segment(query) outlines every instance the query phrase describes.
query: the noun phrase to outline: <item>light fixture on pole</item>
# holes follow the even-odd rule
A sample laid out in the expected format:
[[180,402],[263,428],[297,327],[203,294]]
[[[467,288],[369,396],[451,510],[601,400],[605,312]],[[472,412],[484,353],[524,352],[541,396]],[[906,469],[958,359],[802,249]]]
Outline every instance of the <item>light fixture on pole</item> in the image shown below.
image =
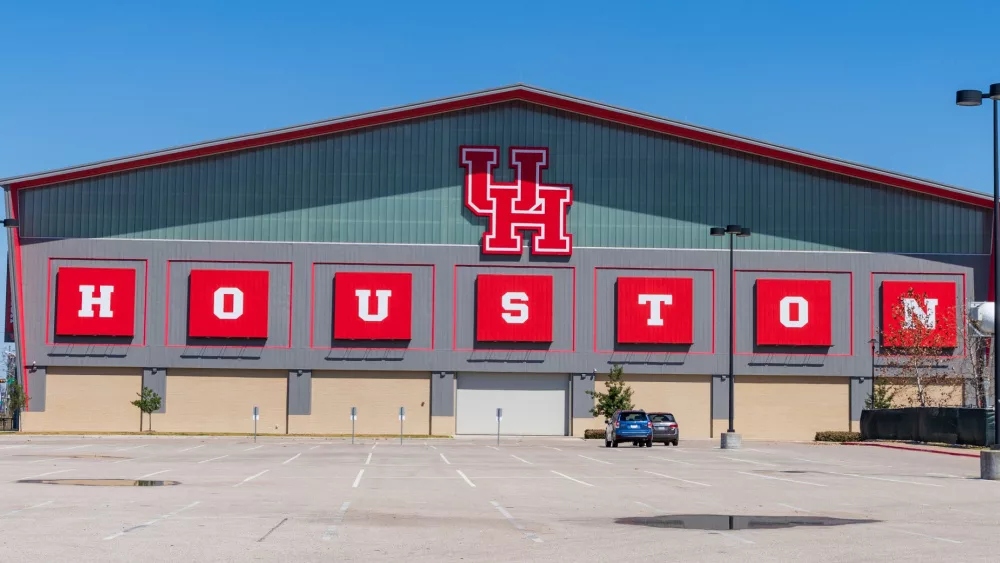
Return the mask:
[[733,236],[751,237],[751,230],[736,224],[731,224],[724,227],[710,227],[710,236],[728,236],[729,250],[729,269],[730,303],[729,312],[730,316],[729,325],[729,358],[728,375],[729,403],[728,430],[721,438],[721,447],[725,449],[732,449],[739,448],[741,444],[741,437],[735,433],[734,422],[734,399],[735,395],[734,374],[734,351],[733,347],[735,327],[734,304],[735,300]]
[[[1000,101],[1000,82],[990,85],[987,93],[977,90],[960,90],[956,92],[956,104],[960,106],[980,106],[984,97],[993,101],[993,238],[992,244],[994,255],[999,247],[1000,233],[998,221],[1000,217],[1000,136],[998,116],[998,101]],[[994,429],[994,443],[992,452],[981,452],[981,469],[982,477],[1000,481],[1000,420],[997,420]],[[1000,361],[999,363],[994,352],[994,414],[1000,414]],[[994,281],[992,289],[994,306],[1000,295],[1000,260],[994,259],[992,276]],[[996,347],[998,339],[994,336],[993,346]]]

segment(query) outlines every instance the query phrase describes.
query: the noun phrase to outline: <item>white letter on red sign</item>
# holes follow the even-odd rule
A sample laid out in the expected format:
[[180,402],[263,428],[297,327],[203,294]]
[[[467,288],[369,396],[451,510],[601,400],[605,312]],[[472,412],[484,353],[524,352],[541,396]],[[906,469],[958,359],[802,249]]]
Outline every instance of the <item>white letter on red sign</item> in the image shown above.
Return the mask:
[[[213,312],[216,317],[223,320],[233,320],[241,317],[244,310],[244,294],[240,289],[223,287],[216,290],[213,295]],[[226,311],[225,302],[225,296],[232,296],[233,302],[231,311]]]
[[672,305],[672,295],[644,294],[638,294],[638,303],[641,305],[650,305],[650,315],[647,321],[647,326],[663,326],[664,322],[661,316],[661,305]]
[[[780,299],[779,315],[779,319],[782,325],[789,328],[802,328],[808,323],[809,315],[808,301],[802,297],[796,296],[788,296]],[[793,321],[791,318],[791,304],[798,304],[798,319]]]
[[114,290],[114,286],[110,286],[104,285],[100,286],[100,297],[94,298],[95,285],[80,285],[79,290],[81,294],[81,307],[78,313],[78,317],[83,317],[90,318],[94,317],[93,309],[96,304],[99,308],[98,316],[101,318],[113,318],[113,313],[111,306],[111,296]]
[[386,319],[388,315],[388,300],[392,293],[391,290],[376,290],[377,308],[376,314],[369,314],[369,301],[371,294],[370,290],[359,289],[354,292],[358,300],[358,314],[361,319],[368,322],[380,322]]
[[[528,321],[529,315],[529,309],[527,303],[529,298],[527,294],[523,292],[508,292],[502,295],[502,306],[506,312],[501,315],[504,321],[510,324],[522,324]],[[517,312],[517,315],[512,314],[511,312]]]
[[935,329],[936,325],[936,307],[939,300],[929,298],[925,299],[925,309],[921,309],[916,299],[908,298],[903,298],[904,312],[904,316],[903,327],[909,329],[914,328],[913,317],[916,316],[922,326],[928,329]]

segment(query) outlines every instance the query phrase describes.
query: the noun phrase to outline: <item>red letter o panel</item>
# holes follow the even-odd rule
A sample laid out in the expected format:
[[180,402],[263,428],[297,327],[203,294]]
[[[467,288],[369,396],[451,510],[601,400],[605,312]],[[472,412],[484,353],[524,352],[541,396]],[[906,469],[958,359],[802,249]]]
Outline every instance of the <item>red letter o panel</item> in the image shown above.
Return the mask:
[[265,270],[258,271],[234,270],[191,270],[190,275],[188,333],[189,337],[264,338],[268,337],[269,272]]
[[756,344],[761,346],[774,345],[809,346],[832,346],[831,289],[831,280],[759,279],[756,282]]

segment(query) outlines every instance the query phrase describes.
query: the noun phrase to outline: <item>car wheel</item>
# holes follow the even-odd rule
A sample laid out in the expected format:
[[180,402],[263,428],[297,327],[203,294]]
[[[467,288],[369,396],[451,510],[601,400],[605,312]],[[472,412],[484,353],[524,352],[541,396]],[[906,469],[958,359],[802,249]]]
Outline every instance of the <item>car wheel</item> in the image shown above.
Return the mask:
[[653,442],[652,439],[651,439],[646,442],[646,447],[647,447],[651,448],[653,446]]
[[620,444],[616,441],[612,441],[612,447],[617,448],[619,445]]
[[606,437],[605,442],[605,447],[607,448],[611,446],[611,442]]

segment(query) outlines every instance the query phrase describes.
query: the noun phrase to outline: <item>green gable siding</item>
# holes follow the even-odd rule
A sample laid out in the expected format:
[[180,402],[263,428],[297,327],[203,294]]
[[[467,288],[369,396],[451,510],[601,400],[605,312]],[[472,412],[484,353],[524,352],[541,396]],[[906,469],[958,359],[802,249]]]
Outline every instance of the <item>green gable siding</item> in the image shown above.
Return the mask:
[[458,153],[459,145],[498,145],[504,150],[499,180],[512,180],[505,153],[511,145],[544,146],[550,148],[550,166],[543,176],[544,181],[573,184],[575,201],[568,216],[575,246],[612,247],[715,248],[724,243],[707,235],[707,225],[738,223],[751,227],[756,235],[741,245],[761,250],[852,250],[905,253],[989,253],[989,210],[613,124],[525,103],[509,103],[268,147],[259,148],[24,191],[20,196],[22,237],[94,238],[107,237],[212,240],[478,244],[486,222],[464,209]]

